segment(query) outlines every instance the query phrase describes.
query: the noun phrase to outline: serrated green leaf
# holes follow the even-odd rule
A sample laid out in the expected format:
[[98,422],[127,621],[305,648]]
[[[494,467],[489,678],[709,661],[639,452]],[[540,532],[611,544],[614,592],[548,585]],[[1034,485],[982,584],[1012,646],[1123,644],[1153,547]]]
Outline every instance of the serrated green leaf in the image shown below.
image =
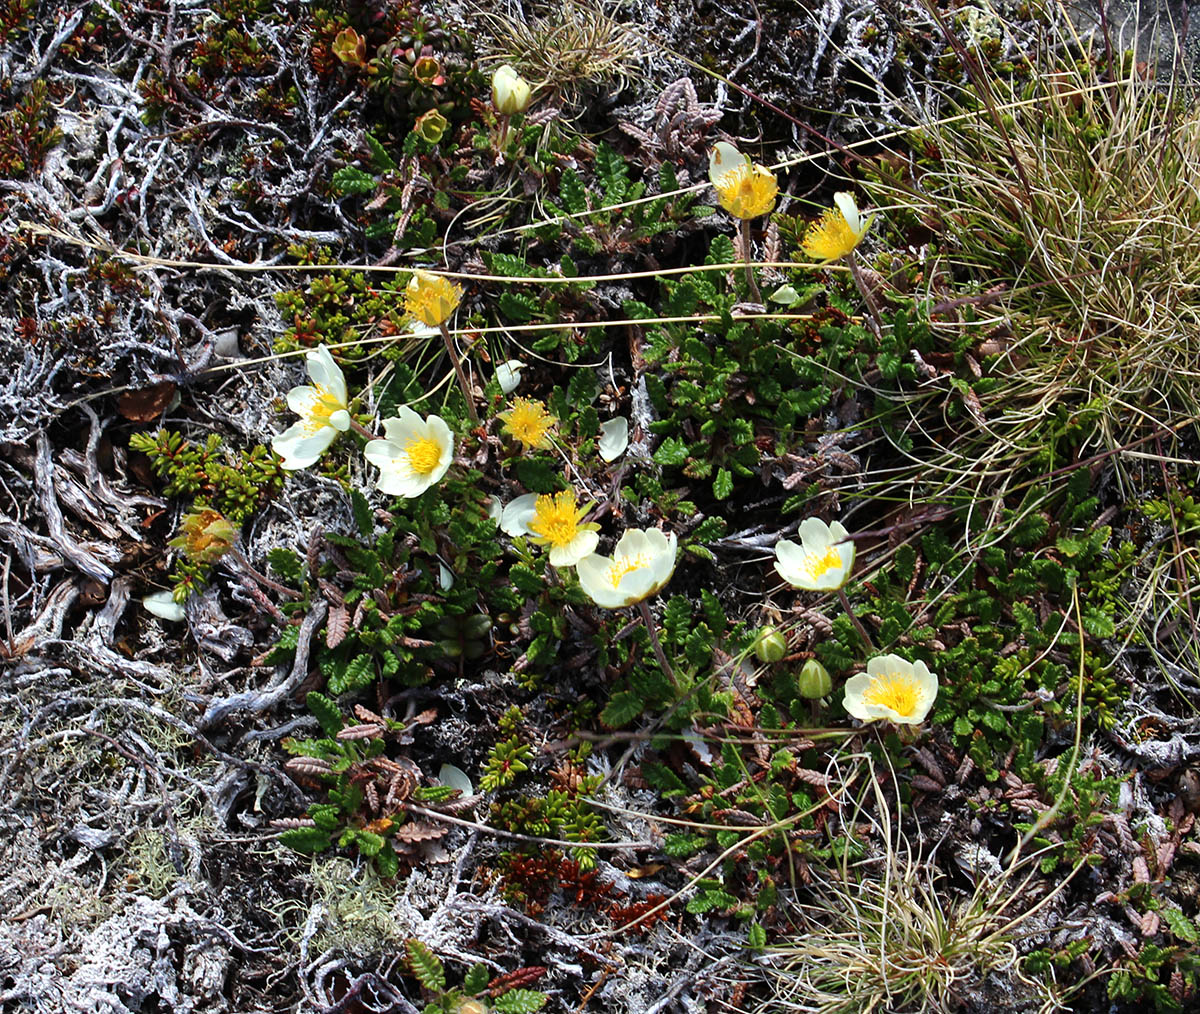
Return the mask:
[[733,491],[733,478],[731,473],[726,468],[722,467],[718,471],[713,483],[713,494],[715,499],[720,500],[725,500],[730,496]]
[[446,984],[444,968],[439,958],[420,940],[410,937],[405,942],[409,968],[423,987],[434,992],[444,991]]
[[646,701],[642,696],[632,691],[622,691],[613,695],[599,717],[603,723],[610,728],[615,729],[622,727],[645,711]]
[[331,189],[340,196],[369,194],[377,188],[375,178],[369,173],[354,167],[344,167],[334,172],[331,181]]
[[300,583],[303,577],[305,569],[303,560],[294,552],[288,549],[277,547],[270,550],[267,554],[267,560],[269,567],[286,580],[296,583]]
[[688,456],[687,445],[677,437],[666,437],[654,453],[652,458],[657,464],[665,466],[679,466],[684,464]]
[[365,539],[370,539],[374,531],[374,514],[366,497],[359,490],[351,488],[350,495],[353,515],[360,535]]
[[325,735],[333,739],[345,725],[340,711],[334,701],[315,691],[307,693],[306,702],[309,709],[316,717]]
[[482,963],[477,963],[469,970],[463,980],[462,989],[467,996],[473,996],[483,991],[490,981],[491,976],[487,966]]
[[330,847],[333,841],[329,832],[318,827],[302,827],[284,831],[279,838],[280,843],[298,852],[308,855],[313,855],[321,852]]
[[539,991],[524,989],[514,989],[496,998],[493,1004],[494,1010],[503,1014],[533,1014],[544,1006],[548,999],[547,995]]

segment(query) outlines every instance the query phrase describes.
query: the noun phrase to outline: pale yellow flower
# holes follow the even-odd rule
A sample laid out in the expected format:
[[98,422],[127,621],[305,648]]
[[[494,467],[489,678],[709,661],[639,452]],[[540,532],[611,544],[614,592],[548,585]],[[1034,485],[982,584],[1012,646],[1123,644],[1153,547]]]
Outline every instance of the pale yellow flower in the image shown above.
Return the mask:
[[732,145],[721,141],[714,148],[710,156],[710,180],[716,191],[721,206],[738,219],[752,219],[768,213],[774,206],[779,189],[775,175],[766,167],[752,162],[748,156],[744,156]]
[[528,108],[532,92],[530,84],[526,81],[509,64],[496,69],[492,79],[492,99],[495,109],[503,115],[509,116],[523,112]]
[[518,397],[513,400],[512,409],[497,415],[504,422],[503,431],[526,446],[527,449],[544,449],[551,446],[549,435],[551,429],[559,420],[548,412],[544,403],[540,400]]
[[461,301],[463,293],[461,288],[447,278],[417,269],[405,288],[405,313],[430,327],[436,328],[443,324],[451,317]]
[[675,533],[665,534],[658,529],[629,529],[617,543],[612,557],[593,554],[582,558],[575,567],[582,589],[600,608],[617,609],[636,604],[661,590],[671,578],[676,564],[677,542]]
[[802,243],[803,252],[814,261],[833,261],[845,257],[855,249],[870,227],[874,216],[862,219],[852,194],[845,192],[839,192],[834,195],[835,208],[826,210],[819,221],[811,225]]
[[867,664],[867,671],[849,678],[845,686],[844,707],[848,714],[865,722],[885,719],[900,724],[916,725],[924,720],[937,697],[938,679],[921,660],[910,663],[895,653],[870,659]]
[[272,449],[283,458],[281,467],[286,470],[302,469],[315,463],[341,432],[350,428],[347,391],[344,375],[324,345],[307,352],[306,367],[313,384],[294,387],[287,394],[288,407],[300,416],[300,420],[272,440]]
[[454,453],[453,435],[445,421],[434,414],[424,420],[411,408],[401,407],[398,416],[383,421],[385,438],[369,441],[364,450],[364,457],[381,470],[376,487],[383,493],[408,498],[419,496],[442,479],[452,462]]
[[843,586],[850,575],[855,555],[855,547],[843,525],[836,521],[829,525],[816,518],[808,518],[799,527],[800,545],[788,540],[780,540],[775,547],[776,560],[775,567],[782,578],[793,586],[804,590],[819,591],[837,590]]

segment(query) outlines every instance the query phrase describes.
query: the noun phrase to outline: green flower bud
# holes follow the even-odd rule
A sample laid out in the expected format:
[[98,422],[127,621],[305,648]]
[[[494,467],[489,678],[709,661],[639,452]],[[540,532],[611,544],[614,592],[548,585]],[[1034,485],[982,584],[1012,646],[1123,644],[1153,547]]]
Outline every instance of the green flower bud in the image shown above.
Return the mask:
[[758,660],[763,663],[774,663],[780,661],[787,653],[787,639],[780,631],[773,627],[763,626],[757,633],[754,643],[754,652]]
[[832,687],[832,681],[830,675],[823,665],[814,659],[810,659],[805,662],[796,678],[797,689],[801,696],[813,700],[822,698],[830,694]]

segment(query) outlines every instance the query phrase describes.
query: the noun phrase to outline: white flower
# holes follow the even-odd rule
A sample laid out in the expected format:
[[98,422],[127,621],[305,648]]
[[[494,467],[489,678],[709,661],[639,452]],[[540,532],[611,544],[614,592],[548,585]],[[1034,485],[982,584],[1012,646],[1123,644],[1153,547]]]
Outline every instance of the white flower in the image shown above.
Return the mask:
[[622,608],[636,603],[660,591],[671,578],[676,563],[677,541],[674,533],[665,534],[657,529],[639,530],[630,528],[617,543],[612,558],[594,554],[582,558],[576,566],[581,587],[598,606],[610,609]]
[[503,393],[507,395],[513,392],[519,385],[521,381],[521,371],[524,365],[522,361],[513,359],[500,364],[496,368],[496,378]]
[[575,566],[583,558],[594,552],[599,542],[598,524],[584,522],[583,519],[595,504],[589,503],[579,506],[574,489],[567,489],[552,495],[525,494],[513,500],[504,510],[501,521],[502,530],[511,536],[527,536],[536,544],[548,547],[550,565],[557,567]]
[[340,433],[345,431],[351,426],[345,378],[326,347],[321,346],[308,352],[306,359],[307,371],[314,384],[294,387],[287,394],[288,407],[302,417],[299,421],[273,439],[272,447],[284,459],[281,467],[287,470],[302,469],[315,463]]
[[412,408],[399,408],[399,415],[383,422],[385,438],[369,441],[364,450],[365,458],[382,470],[376,485],[381,492],[407,498],[418,497],[442,478],[453,460],[454,443],[451,431],[443,419],[433,414],[424,421]]
[[499,113],[509,116],[526,111],[531,98],[531,86],[509,65],[503,65],[495,71],[492,81],[492,98],[494,106]]
[[171,591],[158,591],[144,596],[142,600],[144,607],[155,616],[168,621],[182,621],[185,617],[185,609],[183,605],[175,601]]
[[795,587],[806,590],[836,590],[842,587],[849,577],[855,557],[855,547],[843,525],[836,521],[829,525],[816,518],[808,518],[799,527],[800,545],[788,540],[780,540],[775,547],[776,559],[775,568],[784,580]]
[[622,455],[628,447],[629,439],[629,420],[623,417],[617,417],[601,424],[601,435],[598,445],[599,452],[602,459],[607,462],[611,462]]
[[873,657],[867,664],[867,671],[849,678],[845,686],[844,707],[848,714],[865,722],[886,719],[901,724],[917,725],[924,720],[935,700],[938,692],[938,679],[921,660],[911,663],[896,654]]

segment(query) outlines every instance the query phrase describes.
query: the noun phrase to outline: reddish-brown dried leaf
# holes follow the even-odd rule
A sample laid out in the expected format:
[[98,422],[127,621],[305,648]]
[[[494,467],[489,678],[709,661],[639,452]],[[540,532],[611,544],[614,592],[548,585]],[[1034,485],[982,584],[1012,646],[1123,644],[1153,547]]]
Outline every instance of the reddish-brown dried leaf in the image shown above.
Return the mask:
[[338,604],[330,609],[327,617],[326,644],[329,649],[334,649],[343,641],[349,629],[350,621],[350,614],[344,605]]
[[143,423],[155,421],[169,404],[177,391],[176,385],[170,381],[164,381],[149,387],[125,392],[118,398],[117,407],[119,413],[125,418],[135,422]]
[[488,985],[489,996],[494,999],[514,989],[521,988],[526,988],[546,974],[547,970],[546,966],[529,966],[495,977]]

